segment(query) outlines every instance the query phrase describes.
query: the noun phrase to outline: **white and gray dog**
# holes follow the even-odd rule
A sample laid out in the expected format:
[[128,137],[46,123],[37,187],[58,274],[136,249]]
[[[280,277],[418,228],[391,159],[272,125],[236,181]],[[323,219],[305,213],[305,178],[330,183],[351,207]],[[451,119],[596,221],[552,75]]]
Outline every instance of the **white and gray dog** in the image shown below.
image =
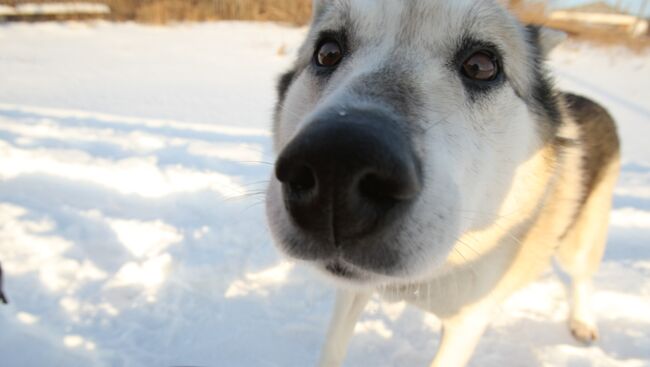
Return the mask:
[[499,302],[538,276],[555,259],[572,278],[570,328],[577,339],[590,342],[598,336],[590,306],[591,280],[603,256],[612,193],[619,167],[619,144],[613,120],[603,108],[585,98],[556,91],[545,70],[544,58],[563,37],[547,29],[522,25],[495,0],[315,0],[311,28],[291,71],[281,78],[274,128],[274,143],[278,157],[267,195],[268,220],[277,245],[287,256],[304,261],[336,280],[340,288],[334,314],[321,358],[321,366],[340,366],[357,319],[373,291],[393,300],[404,300],[442,318],[443,336],[433,367],[464,367]]

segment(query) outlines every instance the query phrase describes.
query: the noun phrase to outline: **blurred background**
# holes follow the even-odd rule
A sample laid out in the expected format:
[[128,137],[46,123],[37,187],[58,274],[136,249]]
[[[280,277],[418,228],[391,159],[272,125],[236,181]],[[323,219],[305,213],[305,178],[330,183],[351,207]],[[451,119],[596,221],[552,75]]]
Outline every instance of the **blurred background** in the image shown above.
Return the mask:
[[[334,288],[300,265],[283,259],[275,250],[265,224],[264,191],[274,163],[270,129],[277,77],[291,66],[310,17],[311,0],[105,0],[86,1],[0,0],[0,260],[8,305],[0,305],[0,367],[80,366],[123,367],[179,366],[300,367],[315,365],[332,307]],[[650,60],[648,22],[650,7],[647,0],[600,1],[509,1],[509,6],[524,21],[563,29],[571,37],[550,55],[549,66],[559,88],[588,96],[603,104],[616,119],[623,143],[623,165],[610,222],[609,246],[595,285],[594,307],[600,324],[601,341],[587,348],[575,342],[568,331],[565,279],[551,271],[507,301],[495,317],[470,366],[476,367],[555,367],[559,366],[650,367]],[[375,297],[356,326],[347,366],[425,366],[430,363],[440,338],[440,321],[402,303],[387,303]]]
[[[118,21],[132,20],[149,23],[164,23],[172,21],[245,20],[279,21],[303,26],[308,22],[311,11],[311,0],[102,0],[62,0],[58,1],[44,0],[0,0],[6,6],[0,14],[9,20],[32,20],[90,18],[94,17]],[[577,33],[584,31],[574,24],[589,25],[593,28],[599,28],[630,33],[639,36],[648,34],[647,19],[650,13],[647,0],[614,0],[604,1],[582,0],[505,0],[525,20],[538,23],[550,23],[558,27],[562,27]]]

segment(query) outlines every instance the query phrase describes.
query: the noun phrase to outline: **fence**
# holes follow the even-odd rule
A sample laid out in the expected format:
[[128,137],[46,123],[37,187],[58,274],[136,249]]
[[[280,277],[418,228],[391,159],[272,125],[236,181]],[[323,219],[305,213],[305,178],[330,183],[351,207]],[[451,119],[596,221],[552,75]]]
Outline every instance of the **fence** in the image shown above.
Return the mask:
[[532,1],[510,0],[510,5],[524,22],[544,25],[563,30],[571,35],[615,41],[623,37],[628,37],[641,39],[647,44],[649,24],[646,14],[649,9],[647,8],[649,0],[624,0],[598,1]]

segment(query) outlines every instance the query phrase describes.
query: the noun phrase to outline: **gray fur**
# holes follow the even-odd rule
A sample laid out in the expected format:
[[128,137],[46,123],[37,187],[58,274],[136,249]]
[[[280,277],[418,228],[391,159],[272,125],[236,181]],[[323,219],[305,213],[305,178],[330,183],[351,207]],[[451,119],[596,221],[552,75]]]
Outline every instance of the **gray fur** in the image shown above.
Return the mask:
[[404,119],[412,121],[418,118],[418,109],[422,109],[422,103],[420,93],[417,87],[416,76],[407,70],[396,68],[395,65],[385,65],[385,66],[370,74],[364,76],[357,81],[351,88],[351,92],[360,99],[374,102],[392,109]]

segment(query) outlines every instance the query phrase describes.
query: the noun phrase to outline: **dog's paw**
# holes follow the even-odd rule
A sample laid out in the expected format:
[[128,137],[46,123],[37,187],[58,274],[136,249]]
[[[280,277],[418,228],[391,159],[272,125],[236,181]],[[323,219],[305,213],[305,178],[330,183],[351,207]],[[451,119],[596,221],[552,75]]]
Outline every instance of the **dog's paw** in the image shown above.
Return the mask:
[[599,337],[597,326],[592,322],[588,322],[583,320],[572,318],[569,322],[569,327],[574,338],[580,342],[586,344],[591,344],[596,341]]

